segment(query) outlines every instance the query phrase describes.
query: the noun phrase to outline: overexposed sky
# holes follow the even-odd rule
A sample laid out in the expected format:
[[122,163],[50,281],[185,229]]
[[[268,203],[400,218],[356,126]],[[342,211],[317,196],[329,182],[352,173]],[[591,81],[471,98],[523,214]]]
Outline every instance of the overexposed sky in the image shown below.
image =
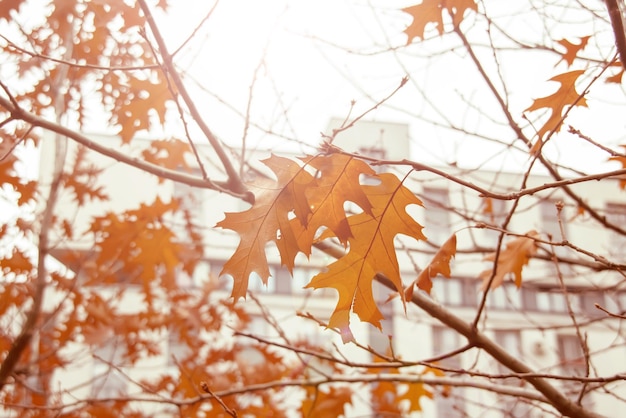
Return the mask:
[[[221,138],[234,145],[240,144],[244,133],[244,118],[250,97],[250,121],[277,134],[315,144],[330,118],[348,116],[351,101],[356,100],[351,115],[359,115],[395,89],[403,75],[408,74],[412,80],[382,107],[371,112],[366,118],[410,123],[415,159],[438,163],[456,162],[469,167],[488,161],[486,166],[496,169],[502,167],[500,147],[477,141],[440,126],[450,122],[457,126],[498,138],[512,135],[510,130],[500,126],[503,119],[496,102],[489,94],[483,81],[453,35],[437,37],[431,32],[423,42],[415,42],[405,49],[406,37],[402,32],[412,19],[399,10],[412,2],[367,0],[269,1],[233,0],[219,2],[213,14],[195,38],[177,58],[177,64],[188,72],[188,79],[197,81],[209,94],[191,83],[193,93],[198,98],[207,121]],[[608,26],[599,26],[574,8],[565,14],[557,8],[547,10],[563,22],[546,25],[529,11],[526,3],[495,2],[486,2],[487,13],[531,45],[541,42],[548,32],[555,38],[571,38],[597,33],[599,42],[605,44],[612,42]],[[526,50],[502,53],[500,74],[507,81],[514,116],[519,117],[535,98],[553,93],[559,86],[546,80],[560,73],[581,67],[567,68],[554,53]],[[589,109],[575,109],[568,121],[584,132],[609,145],[623,142],[626,123],[619,110],[624,104],[624,92],[619,86],[597,83],[588,94]],[[172,49],[178,46],[213,5],[188,0],[173,2],[169,16],[159,16]],[[574,138],[561,133],[545,151],[568,162],[572,157],[591,171],[603,164],[607,157]],[[476,52],[492,75],[498,74],[483,30],[470,29],[475,18],[468,16],[465,29],[476,43]],[[285,144],[285,140],[270,137],[260,129],[248,127],[246,144],[264,147]],[[505,166],[509,169],[523,168],[528,159],[519,153],[509,153]],[[513,42],[501,37],[496,39],[501,47],[513,46]],[[478,114],[484,110],[493,114],[496,122]],[[597,69],[589,68],[587,80],[597,73]]]

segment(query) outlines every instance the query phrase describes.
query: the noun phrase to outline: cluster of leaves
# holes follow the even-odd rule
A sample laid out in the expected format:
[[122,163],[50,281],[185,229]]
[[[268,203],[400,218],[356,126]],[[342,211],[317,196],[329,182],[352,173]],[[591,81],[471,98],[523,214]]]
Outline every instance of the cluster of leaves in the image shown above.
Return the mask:
[[[302,378],[303,402],[295,408],[304,416],[337,416],[345,413],[354,393],[350,386],[333,384],[331,376],[347,372],[331,360],[326,365],[331,371],[325,385],[305,384],[317,371],[300,358],[286,357],[266,343],[243,342],[232,334],[246,332],[252,320],[241,304],[216,298],[216,285],[212,280],[192,292],[181,287],[181,277],[191,277],[205,250],[202,233],[178,199],[155,198],[136,207],[93,215],[85,230],[75,229],[75,214],[93,202],[107,205],[113,193],[99,182],[106,168],[90,164],[88,150],[79,145],[57,175],[41,184],[20,178],[15,147],[38,140],[25,122],[42,124],[25,115],[53,115],[81,129],[90,113],[93,96],[125,146],[138,134],[165,120],[169,102],[181,95],[172,81],[174,68],[166,68],[164,52],[148,44],[143,13],[128,1],[72,0],[49,2],[43,20],[14,42],[5,37],[7,64],[16,67],[15,91],[2,84],[7,103],[0,126],[0,186],[10,190],[19,209],[35,203],[55,209],[44,193],[51,187],[72,201],[73,209],[31,223],[19,218],[0,227],[0,242],[20,240],[61,261],[65,268],[48,271],[21,247],[11,242],[1,258],[0,321],[6,329],[0,337],[0,353],[11,353],[21,334],[38,335],[20,354],[20,363],[0,382],[2,403],[24,412],[34,404],[44,417],[49,407],[64,416],[141,416],[128,393],[106,404],[87,397],[67,408],[61,396],[51,396],[54,372],[73,365],[73,351],[78,344],[92,350],[114,339],[124,354],[120,362],[94,359],[106,363],[110,371],[139,366],[143,360],[164,354],[162,337],[166,332],[190,349],[175,359],[176,373],[165,371],[135,384],[143,392],[177,408],[180,416],[219,416],[239,410],[254,416],[287,416],[288,407],[279,401],[286,391],[280,384]],[[421,224],[406,211],[423,203],[394,173],[378,173],[360,157],[326,146],[327,153],[298,159],[272,156],[264,161],[276,179],[249,185],[256,197],[249,210],[227,214],[217,226],[238,233],[241,242],[220,273],[232,276],[234,301],[247,295],[249,276],[257,273],[266,284],[269,277],[268,244],[274,245],[284,266],[293,273],[298,255],[310,256],[315,248],[333,248],[341,255],[311,279],[308,289],[335,289],[339,298],[326,326],[338,330],[344,342],[355,340],[349,327],[352,314],[380,329],[383,317],[372,291],[373,280],[389,280],[403,303],[417,296],[416,289],[430,294],[435,276],[451,277],[451,263],[457,252],[457,236],[452,234],[407,287],[402,283],[395,238],[402,234],[416,241],[425,240]],[[543,144],[563,128],[565,118],[574,106],[587,107],[586,88],[578,92],[588,70],[574,69],[550,78],[560,85],[555,93],[534,100],[526,110],[540,120],[533,142],[527,141],[532,156],[540,158]],[[464,19],[479,12],[479,3],[472,0],[427,0],[401,10],[413,20],[405,30],[408,43],[426,38],[430,27],[437,36],[445,33],[447,24],[460,34]],[[522,284],[522,269],[537,252],[540,234],[532,230],[507,242],[501,249],[485,257],[492,267],[479,274],[485,293],[512,277],[519,288]],[[420,400],[435,396],[425,383],[398,383],[390,379],[371,384],[372,407],[377,413],[406,414],[421,410]],[[164,138],[150,143],[135,160],[154,169],[191,171],[192,142]],[[578,41],[556,40],[561,61],[572,67],[592,37],[583,35]],[[37,288],[43,283],[53,297],[29,330],[29,308],[37,302]],[[9,21],[24,14],[27,0],[5,0],[0,9],[0,20]],[[294,345],[290,348],[318,360],[319,348]],[[131,291],[142,296],[141,306],[128,306],[125,297]],[[443,375],[436,368],[422,367],[417,375]],[[619,83],[624,75],[622,69],[604,80]],[[392,365],[383,371],[394,377],[401,369]],[[611,158],[626,167],[626,157],[616,154]],[[382,368],[372,367],[362,373],[377,376]],[[87,249],[74,250],[76,242],[88,242]],[[31,377],[37,378],[38,390],[32,390]],[[35,234],[56,239],[35,241]],[[167,2],[160,0],[158,6],[166,10]]]
[[[297,253],[309,255],[314,244],[333,237],[349,249],[345,255],[329,265],[327,271],[317,274],[307,286],[314,288],[335,288],[339,294],[338,304],[329,321],[329,326],[340,330],[345,342],[353,338],[349,329],[351,311],[355,312],[360,318],[380,328],[382,316],[373,297],[372,282],[377,274],[382,274],[393,282],[398,292],[404,293],[393,238],[401,233],[417,240],[425,240],[421,227],[405,210],[409,204],[421,205],[421,201],[394,175],[388,173],[378,174],[364,162],[352,156],[334,153],[301,159],[301,164],[294,160],[273,156],[263,162],[276,174],[276,182],[263,186],[252,208],[240,213],[228,213],[218,226],[236,231],[241,237],[241,241],[233,256],[225,263],[222,273],[231,275],[235,281],[232,294],[236,299],[245,296],[248,279],[253,272],[259,274],[265,283],[270,275],[265,251],[266,243],[274,242],[279,251],[282,264],[292,271]],[[357,204],[361,212],[347,215],[345,211],[346,202]],[[375,179],[377,184],[361,184],[365,177]]]

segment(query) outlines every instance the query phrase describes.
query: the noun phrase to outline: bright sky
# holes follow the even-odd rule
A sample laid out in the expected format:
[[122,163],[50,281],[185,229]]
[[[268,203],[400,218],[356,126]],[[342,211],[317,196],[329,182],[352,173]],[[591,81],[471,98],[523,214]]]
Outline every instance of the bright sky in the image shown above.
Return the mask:
[[[190,43],[176,58],[177,66],[187,71],[188,84],[209,126],[223,139],[233,145],[240,145],[245,131],[244,115],[250,102],[250,121],[262,128],[248,127],[247,145],[265,148],[288,143],[279,136],[271,138],[264,130],[315,145],[331,117],[344,117],[349,114],[351,101],[356,100],[351,116],[359,115],[395,89],[404,75],[410,75],[410,82],[381,107],[368,114],[367,119],[410,123],[413,151],[412,159],[441,164],[455,162],[467,167],[520,170],[528,163],[528,155],[512,152],[504,160],[499,147],[443,127],[450,123],[466,130],[480,132],[493,138],[511,141],[511,130],[501,126],[501,112],[464,50],[449,51],[460,44],[454,35],[439,37],[428,35],[426,41],[415,42],[405,49],[406,35],[402,33],[412,18],[399,10],[415,2],[389,0],[220,0],[212,15]],[[495,1],[479,2],[498,23],[532,45],[541,42],[549,30],[555,39],[565,37],[571,40],[603,30],[594,41],[609,46],[613,39],[608,26],[599,26],[582,13],[578,4],[566,13],[556,7],[548,11],[556,21],[545,24],[529,11],[528,3]],[[502,76],[507,80],[514,117],[519,118],[534,99],[553,93],[559,86],[546,80],[569,69],[554,54],[528,49],[500,55]],[[613,146],[625,142],[624,92],[619,86],[596,83],[588,95],[589,109],[576,109],[567,121],[602,143]],[[173,0],[168,16],[155,12],[172,51],[188,36],[213,6],[213,1]],[[596,172],[608,157],[566,134],[558,137],[546,149],[552,156],[572,161]],[[492,75],[497,75],[485,30],[480,29],[469,31],[482,63]],[[175,119],[170,131],[181,135],[181,123]],[[466,31],[471,28],[476,17],[470,15],[464,23]],[[501,46],[513,46],[512,42],[501,37],[495,41]],[[604,3],[587,0],[590,5],[603,12]],[[598,68],[590,68],[587,81],[598,72]],[[496,79],[497,88],[502,91],[502,84]],[[403,47],[389,52],[391,47]]]
[[[219,135],[233,144],[240,144],[245,129],[242,117],[224,107],[219,100],[223,100],[241,112],[246,111],[251,85],[255,79],[250,112],[252,121],[277,133],[315,144],[331,116],[347,116],[351,100],[357,100],[352,115],[358,115],[372,106],[374,100],[382,99],[397,87],[402,76],[408,72],[413,80],[389,101],[390,108],[376,109],[367,118],[410,123],[415,158],[442,163],[456,161],[467,166],[475,166],[478,160],[492,160],[487,166],[500,169],[502,159],[497,148],[470,140],[464,135],[434,126],[424,120],[431,118],[441,123],[445,122],[444,116],[459,126],[478,131],[486,130],[491,137],[510,137],[511,133],[479,115],[477,111],[487,109],[500,117],[494,98],[485,95],[485,84],[463,52],[439,53],[459,44],[458,40],[451,37],[433,39],[393,52],[380,53],[389,46],[403,46],[407,38],[402,32],[412,19],[398,10],[412,2],[367,0],[269,1],[235,0],[220,2],[208,22],[177,62],[182,68],[188,68],[192,77],[217,96],[219,101],[193,88],[202,102],[205,118]],[[551,53],[527,51],[509,53],[502,75],[515,83],[508,86],[513,95],[511,104],[517,117],[537,98],[555,92],[559,85],[546,80],[569,69]],[[624,93],[619,87],[598,84],[589,92],[589,109],[574,110],[571,119],[580,130],[608,144],[624,143],[625,120],[614,104],[624,106]],[[189,0],[174,1],[170,15],[165,21],[174,28],[165,33],[172,48],[176,47],[205,15],[213,4]],[[528,43],[539,42],[543,34],[542,22],[530,14],[514,10],[509,2],[488,2],[490,16],[501,16],[508,30],[523,33]],[[606,154],[592,153],[592,148],[571,138],[562,138],[570,142],[548,151],[563,158],[573,158],[591,170],[597,170],[606,158]],[[597,32],[598,28],[585,20],[586,16],[571,12],[566,16],[559,16],[566,24],[552,28],[556,36],[573,38]],[[261,132],[251,128],[248,133],[248,143],[265,147],[277,143]],[[518,153],[509,157],[505,164],[510,170],[527,164],[527,157]],[[487,69],[494,70],[491,52],[478,46],[477,53],[483,58]],[[600,42],[612,42],[611,33],[601,33]],[[437,114],[424,97],[436,105],[445,115]],[[485,37],[477,40],[485,46]]]

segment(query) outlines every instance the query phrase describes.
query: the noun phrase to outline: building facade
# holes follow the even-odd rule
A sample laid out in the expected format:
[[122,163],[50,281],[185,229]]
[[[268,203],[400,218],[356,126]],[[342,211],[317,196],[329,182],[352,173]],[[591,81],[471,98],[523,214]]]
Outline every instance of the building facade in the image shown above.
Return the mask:
[[[622,319],[608,317],[596,304],[613,313],[626,311],[626,287],[622,276],[614,271],[594,272],[582,264],[553,263],[552,256],[592,263],[589,258],[562,243],[567,242],[619,264],[625,263],[625,237],[600,226],[583,212],[559,189],[548,189],[524,196],[518,200],[485,199],[475,190],[430,171],[420,170],[403,160],[419,161],[419,156],[411,155],[409,126],[395,123],[362,122],[336,135],[332,144],[345,150],[391,163],[374,169],[397,172],[400,177],[413,170],[405,183],[423,202],[425,207],[411,207],[411,213],[423,226],[428,242],[414,242],[398,237],[398,256],[406,285],[411,282],[453,232],[457,237],[458,247],[450,278],[436,277],[430,297],[471,323],[482,301],[480,273],[491,266],[483,258],[497,247],[502,223],[508,218],[513,204],[518,204],[506,229],[519,235],[535,229],[544,243],[524,271],[523,286],[518,289],[511,279],[489,293],[478,327],[539,373],[578,376],[612,376],[626,372],[626,343]],[[95,165],[105,168],[99,179],[112,199],[107,204],[88,204],[75,215],[76,225],[87,225],[92,216],[133,207],[158,195],[165,201],[179,197],[204,234],[205,256],[192,276],[180,273],[179,284],[193,291],[211,278],[218,280],[222,297],[227,298],[233,279],[219,276],[223,265],[238,244],[238,237],[224,230],[212,227],[228,212],[243,210],[248,204],[222,194],[158,179],[133,168],[90,153]],[[315,252],[308,261],[303,257],[291,276],[270,250],[271,277],[265,286],[258,277],[250,277],[249,291],[258,297],[290,336],[306,338],[329,347],[341,342],[334,333],[320,331],[319,325],[294,314],[306,311],[321,319],[328,318],[337,300],[333,290],[315,291],[304,288],[314,274],[330,262],[327,255]],[[375,291],[385,318],[382,331],[353,320],[353,331],[358,341],[384,353],[391,342],[395,355],[408,360],[430,359],[457,350],[467,344],[463,337],[416,308],[405,309],[396,298],[389,303],[387,290],[376,287]],[[530,406],[518,399],[468,387],[435,388],[435,398],[422,400],[422,417],[512,417],[543,416],[529,413]],[[90,381],[65,395],[70,398],[90,395],[108,397],[132,387],[129,382],[108,366],[119,355],[114,346],[104,344],[96,356],[104,362],[87,355],[56,375],[56,383]],[[517,191],[526,180],[528,188],[551,182],[548,177],[534,176],[524,179],[523,173],[483,171],[450,166],[445,171],[456,178],[503,195]],[[626,217],[626,193],[619,190],[616,181],[574,183],[571,188],[620,225]],[[190,350],[176,338],[162,336],[163,355],[151,358],[126,373],[137,380],[174,367],[171,354],[181,357]],[[456,377],[455,368],[498,375],[510,372],[473,348],[440,361]],[[606,390],[595,390],[581,400],[596,412],[608,416],[625,407],[626,384],[611,383]],[[368,416],[368,394],[365,390],[347,411],[347,417]],[[269,153],[257,151],[248,154],[250,168],[245,174],[250,181],[265,169],[256,161]],[[346,344],[341,349],[351,361],[371,361],[369,353]],[[271,339],[276,333],[260,315],[254,326],[254,332]],[[76,239],[64,248],[89,250],[89,243]],[[209,169],[213,168],[211,150],[199,147]],[[122,307],[131,307],[140,302],[127,292]],[[240,302],[255,316],[259,308],[249,300]],[[496,382],[522,387],[520,379],[510,378]],[[582,350],[580,332],[586,337],[588,354]],[[42,159],[42,173],[49,172],[49,161]],[[569,381],[553,381],[567,390]],[[333,120],[328,133],[341,122]],[[103,288],[103,292],[113,292],[112,288]],[[101,141],[116,141],[102,136]],[[573,399],[581,393],[571,392]]]

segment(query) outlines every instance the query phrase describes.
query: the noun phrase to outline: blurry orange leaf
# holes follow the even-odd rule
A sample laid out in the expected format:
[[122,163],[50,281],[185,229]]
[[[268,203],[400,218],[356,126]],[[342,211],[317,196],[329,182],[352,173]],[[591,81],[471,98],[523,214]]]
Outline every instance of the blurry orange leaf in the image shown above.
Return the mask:
[[14,248],[12,252],[9,256],[1,258],[0,261],[0,268],[3,273],[26,274],[32,271],[34,266],[30,259],[21,251],[16,248]]
[[[142,152],[142,156],[146,162],[148,162],[165,167],[173,169],[188,169],[189,167],[186,157],[191,151],[190,145],[186,142],[176,139],[171,139],[169,140],[155,140],[150,142],[150,147]],[[165,179],[159,178],[159,182]]]
[[414,39],[419,38],[423,39],[426,27],[429,23],[434,24],[440,35],[443,34],[443,16],[453,16],[453,25],[458,26],[462,20],[466,10],[472,10],[477,11],[477,5],[474,0],[423,0],[420,4],[401,9],[412,16],[413,20],[410,26],[403,31],[408,35],[407,45]]
[[20,7],[24,0],[2,0],[2,4],[0,8],[0,19],[6,19],[7,21],[11,20],[11,10],[15,10],[18,11]]
[[[163,202],[158,196],[153,203],[142,203],[138,208],[119,213],[109,213],[93,219],[89,231],[95,235],[97,257],[94,261],[100,270],[96,277],[89,278],[97,282],[106,282],[139,279],[148,294],[153,281],[159,280],[161,285],[169,289],[175,289],[177,268],[183,258],[197,251],[193,243],[183,243],[178,240],[173,230],[168,227],[164,219],[178,209],[177,201]],[[118,270],[109,267],[121,264]]]
[[411,298],[413,294],[413,290],[415,285],[420,289],[430,294],[432,287],[432,278],[436,277],[439,274],[447,278],[449,278],[451,274],[450,267],[450,262],[456,253],[456,236],[454,233],[440,248],[431,261],[420,273],[418,277],[411,285],[406,288],[405,295],[407,300]]
[[[373,408],[377,413],[386,416],[408,416],[412,412],[422,411],[421,402],[421,398],[433,398],[433,394],[423,383],[419,382],[398,383],[393,381],[386,380],[374,383],[371,393]],[[439,376],[443,376],[443,372],[427,367],[420,374],[434,373]],[[401,374],[401,372],[397,367],[383,370],[392,375]],[[381,373],[381,368],[373,368],[368,371],[373,374]],[[379,362],[378,357],[374,361]]]
[[560,74],[549,80],[557,82],[561,85],[556,92],[548,96],[540,98],[534,100],[532,105],[524,111],[532,111],[542,109],[546,109],[550,111],[550,117],[538,130],[537,134],[538,138],[531,150],[532,155],[537,153],[541,147],[542,141],[545,135],[551,132],[557,132],[561,129],[563,114],[566,107],[577,106],[587,106],[586,99],[576,91],[575,85],[578,79],[585,71],[583,70],[577,70]]
[[70,172],[64,172],[62,177],[64,187],[68,189],[74,194],[74,198],[79,205],[83,205],[87,201],[104,200],[108,200],[108,196],[103,187],[97,185],[100,175],[104,170],[95,166],[93,163],[89,162],[88,158],[87,147],[79,146],[76,150],[76,154],[72,168]]
[[[491,284],[492,289],[500,286],[503,282],[506,276],[512,274],[515,278],[515,283],[518,288],[521,287],[522,279],[522,267],[528,263],[530,258],[537,250],[535,239],[540,236],[535,230],[527,232],[524,236],[516,238],[509,242],[504,249],[500,251],[496,265],[494,266],[495,270],[494,278]],[[493,269],[489,269],[482,272],[479,277],[483,280],[482,290],[486,289],[489,283],[490,278],[494,273]],[[496,252],[485,257],[485,260],[491,261],[495,261]]]
[[330,387],[327,392],[317,387],[307,387],[305,400],[302,402],[301,411],[303,417],[337,417],[345,414],[345,408],[346,404],[351,404],[352,391],[347,387]]
[[623,79],[624,73],[624,69],[620,62],[616,62],[616,66],[620,66],[618,72],[611,76],[607,77],[605,81],[608,83],[614,83],[621,84]]
[[561,61],[565,61],[567,63],[568,67],[572,65],[574,60],[579,52],[584,49],[588,42],[591,36],[585,36],[580,38],[580,43],[573,43],[566,39],[561,39],[556,42],[566,49],[566,52],[562,54],[562,58]]
[[493,199],[489,197],[486,197],[483,201],[483,208],[482,213],[491,216],[492,218],[494,213],[493,210]]
[[134,77],[129,77],[126,87],[121,84],[117,86],[123,93],[125,100],[119,108],[115,110],[116,121],[120,128],[119,136],[124,143],[129,143],[137,131],[150,129],[150,117],[153,111],[162,123],[165,119],[165,114],[167,109],[166,104],[172,97],[167,83],[164,79],[159,79],[155,81],[139,79]]
[[421,227],[406,211],[406,207],[412,204],[421,205],[421,201],[391,173],[379,174],[380,185],[362,186],[373,206],[373,217],[364,212],[348,217],[353,236],[349,240],[349,250],[345,255],[327,267],[327,271],[317,274],[306,287],[311,288],[335,288],[339,294],[337,305],[329,321],[329,327],[340,329],[344,342],[351,340],[352,335],[349,329],[349,318],[352,311],[358,315],[361,320],[372,324],[380,329],[380,321],[383,317],[373,297],[372,284],[375,276],[380,273],[392,281],[404,302],[404,295],[394,243],[395,235],[403,234],[419,240],[425,240]]

